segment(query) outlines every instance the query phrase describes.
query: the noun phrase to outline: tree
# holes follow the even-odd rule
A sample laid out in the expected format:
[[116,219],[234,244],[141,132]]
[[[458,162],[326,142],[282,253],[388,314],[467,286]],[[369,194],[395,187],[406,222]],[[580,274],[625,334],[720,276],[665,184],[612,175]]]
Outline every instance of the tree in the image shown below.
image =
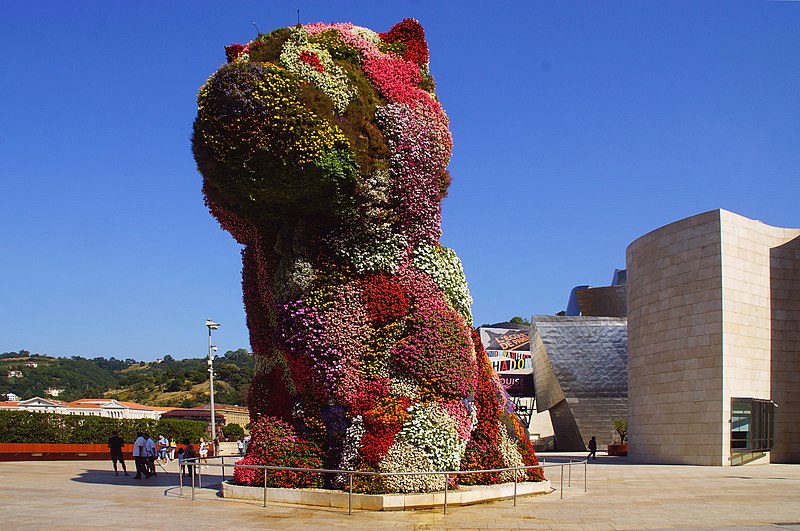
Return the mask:
[[627,436],[628,430],[628,418],[618,418],[612,420],[613,425],[615,429],[620,436],[620,444],[624,444]]
[[511,318],[510,322],[512,323],[530,326],[531,323],[530,320],[523,318],[519,316],[516,316]]
[[244,430],[239,424],[235,423],[231,423],[224,426],[223,429],[224,436],[229,439],[236,439],[244,435]]

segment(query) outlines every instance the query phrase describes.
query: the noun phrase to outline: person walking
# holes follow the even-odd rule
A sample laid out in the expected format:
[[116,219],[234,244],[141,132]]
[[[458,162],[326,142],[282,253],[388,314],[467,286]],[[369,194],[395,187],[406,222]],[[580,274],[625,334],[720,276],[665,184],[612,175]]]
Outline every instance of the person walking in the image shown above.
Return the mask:
[[591,439],[588,444],[589,452],[588,456],[587,457],[587,461],[590,457],[594,460],[596,460],[597,443],[596,438],[595,436],[592,436]]
[[108,441],[108,445],[115,473],[118,477],[118,462],[120,463],[125,476],[130,476],[127,472],[122,449],[124,444],[124,442],[118,431],[114,431]]
[[208,445],[208,443],[201,437],[199,441],[199,455],[202,462],[207,468]]
[[146,441],[142,432],[138,432],[137,437],[134,443],[133,456],[136,467],[136,475],[133,479],[142,479],[142,474],[143,472],[148,479],[150,475],[146,467],[147,452],[146,449]]
[[244,457],[244,442],[242,438],[243,437],[239,437],[237,441],[237,447],[240,457]]

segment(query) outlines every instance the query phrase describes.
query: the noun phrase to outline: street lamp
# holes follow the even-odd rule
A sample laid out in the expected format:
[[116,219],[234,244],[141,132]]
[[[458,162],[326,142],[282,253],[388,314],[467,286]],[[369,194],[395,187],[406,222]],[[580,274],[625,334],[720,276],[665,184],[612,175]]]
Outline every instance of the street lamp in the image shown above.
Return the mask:
[[218,349],[212,345],[212,330],[216,330],[220,328],[220,324],[208,319],[204,322],[208,329],[208,369],[210,376],[210,404],[211,426],[212,445],[216,437],[216,424],[214,404],[214,383],[213,360],[213,352]]

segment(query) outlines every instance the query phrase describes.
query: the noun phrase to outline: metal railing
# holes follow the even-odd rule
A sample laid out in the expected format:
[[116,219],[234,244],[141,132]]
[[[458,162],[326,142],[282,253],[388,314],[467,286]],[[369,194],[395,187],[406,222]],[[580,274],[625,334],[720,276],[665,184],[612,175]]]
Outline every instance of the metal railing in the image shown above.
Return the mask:
[[[182,465],[188,467],[191,480],[191,501],[196,499],[195,488],[202,488],[202,477],[201,466],[221,468],[222,474],[222,482],[225,482],[225,468],[241,468],[262,469],[264,474],[263,501],[263,506],[267,508],[267,475],[269,471],[306,472],[312,474],[332,474],[348,476],[348,514],[352,514],[353,482],[353,476],[405,476],[428,475],[442,476],[444,480],[443,514],[447,514],[447,500],[450,477],[461,475],[512,472],[514,487],[512,499],[514,508],[517,504],[517,486],[520,479],[527,477],[527,471],[533,469],[541,469],[559,467],[560,471],[559,489],[561,500],[564,496],[564,472],[567,468],[567,486],[571,488],[571,471],[573,466],[583,465],[584,471],[584,492],[588,492],[588,460],[549,463],[543,462],[537,465],[494,469],[459,471],[411,472],[378,472],[330,469],[287,467],[264,465],[257,465],[225,464],[225,457],[241,459],[238,455],[203,457],[198,457],[182,461]],[[179,466],[179,492],[182,497],[184,484],[183,477],[184,470]],[[220,459],[220,463],[200,463],[201,459]],[[439,504],[433,503],[434,508]]]

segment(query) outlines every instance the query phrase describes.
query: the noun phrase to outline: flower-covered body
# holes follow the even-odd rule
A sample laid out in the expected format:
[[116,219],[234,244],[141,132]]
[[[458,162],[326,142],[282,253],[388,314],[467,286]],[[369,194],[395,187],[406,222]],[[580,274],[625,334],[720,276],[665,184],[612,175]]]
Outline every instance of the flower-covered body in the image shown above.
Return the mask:
[[[461,263],[454,252],[441,246],[441,204],[450,181],[447,171],[452,145],[448,119],[433,91],[424,32],[416,21],[405,20],[383,35],[351,24],[313,24],[277,30],[246,44],[226,48],[227,61],[200,90],[193,139],[194,154],[203,177],[207,205],[220,224],[243,245],[243,293],[257,373],[250,390],[249,405],[254,422],[268,417],[286,422],[261,428],[264,437],[286,441],[306,463],[316,451],[324,467],[386,472],[450,470],[534,464],[537,460],[517,418],[505,412],[503,392],[471,330],[471,299]],[[435,476],[388,476],[358,481],[361,490],[414,492],[441,488]],[[260,442],[247,457],[248,462],[264,462],[269,448]],[[258,479],[241,472],[241,482],[258,483]],[[492,445],[488,461],[477,454]],[[293,439],[282,433],[291,425]]]

